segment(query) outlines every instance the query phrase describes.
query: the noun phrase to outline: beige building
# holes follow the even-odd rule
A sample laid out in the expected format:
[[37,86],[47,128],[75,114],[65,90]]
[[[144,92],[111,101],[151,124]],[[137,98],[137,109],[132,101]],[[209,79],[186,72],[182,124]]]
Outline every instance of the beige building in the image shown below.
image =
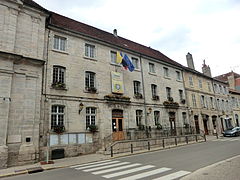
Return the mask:
[[29,1],[9,0],[1,0],[0,3],[0,84],[0,160],[0,168],[9,166],[35,162],[38,158],[39,150],[39,134],[40,112],[40,106],[42,82],[42,73],[44,61],[43,56],[45,29],[46,10],[34,3]]
[[[52,158],[58,158],[59,154],[67,156],[73,156],[86,153],[94,152],[101,148],[105,139],[109,142],[116,140],[122,140],[127,138],[126,136],[139,129],[147,129],[153,132],[157,127],[166,128],[170,128],[173,133],[177,133],[177,128],[189,123],[185,99],[185,94],[182,76],[182,66],[176,62],[170,59],[158,51],[118,36],[116,29],[112,34],[68,18],[55,13],[51,13],[51,17],[48,22],[47,33],[47,61],[44,72],[43,105],[41,136],[45,137],[41,141],[41,158],[47,150]],[[127,56],[135,68],[132,72],[123,68],[123,65],[117,62],[118,52],[121,52],[123,56]],[[97,127],[97,132],[92,132]]]
[[225,108],[225,104],[229,103],[228,98],[228,91],[227,84],[219,80],[213,79],[211,76],[211,71],[209,66],[204,63],[202,68],[203,74],[195,70],[193,59],[191,54],[189,52],[186,57],[187,57],[187,61],[188,67],[184,68],[184,74],[183,72],[185,88],[187,96],[187,101],[189,112],[191,122],[192,126],[195,126],[197,132],[201,131],[207,134],[213,134],[217,133],[220,134],[222,130],[222,126],[221,122],[227,117],[231,115],[231,108]]

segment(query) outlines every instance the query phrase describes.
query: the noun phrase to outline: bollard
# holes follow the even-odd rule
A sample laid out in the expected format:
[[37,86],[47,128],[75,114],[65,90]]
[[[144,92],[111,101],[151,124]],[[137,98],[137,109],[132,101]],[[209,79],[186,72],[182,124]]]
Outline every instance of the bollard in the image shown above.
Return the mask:
[[177,138],[175,136],[175,144],[177,147]]
[[113,147],[111,145],[111,157],[113,157]]
[[216,133],[216,137],[218,140],[218,133]]
[[150,142],[148,140],[148,150],[150,150]]
[[196,140],[196,142],[198,142],[198,138],[196,134],[195,136]]
[[188,136],[184,137],[186,138],[186,142],[188,145]]
[[133,153],[133,144],[131,144],[131,153]]
[[162,143],[164,149],[165,148],[164,139],[162,139]]
[[204,133],[204,139],[206,143],[206,135]]

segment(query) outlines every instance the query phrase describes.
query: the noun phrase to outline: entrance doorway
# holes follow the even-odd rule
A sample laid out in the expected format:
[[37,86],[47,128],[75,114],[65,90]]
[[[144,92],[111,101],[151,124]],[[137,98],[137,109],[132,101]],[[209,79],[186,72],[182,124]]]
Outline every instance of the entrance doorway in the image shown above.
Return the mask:
[[238,114],[235,114],[236,124],[236,126],[240,127],[239,126],[239,121]]
[[194,117],[195,125],[196,133],[199,134],[200,132],[199,123],[198,116],[196,114]]
[[112,135],[113,141],[117,141],[122,140],[124,139],[123,124],[123,110],[115,109],[116,110],[112,110],[112,133],[113,131]]
[[169,116],[170,128],[171,135],[176,135],[176,127],[175,116],[175,112],[169,112]]
[[203,115],[203,119],[204,131],[206,135],[209,135],[208,127],[208,123],[209,117],[208,115]]

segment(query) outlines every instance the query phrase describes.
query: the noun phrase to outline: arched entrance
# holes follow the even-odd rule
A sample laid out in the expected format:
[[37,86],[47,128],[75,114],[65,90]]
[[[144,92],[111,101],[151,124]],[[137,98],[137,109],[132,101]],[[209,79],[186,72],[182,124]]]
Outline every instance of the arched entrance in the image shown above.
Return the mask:
[[176,127],[175,116],[175,112],[169,112],[169,117],[170,127],[171,135],[176,135]]
[[115,110],[112,110],[112,137],[114,141],[122,140],[124,139],[123,124],[123,110],[117,109],[113,109]]
[[199,122],[197,114],[196,116],[195,114],[194,119],[196,132],[198,135],[200,133]]
[[205,114],[202,115],[203,119],[204,131],[207,136],[209,133],[208,128],[208,124],[209,116]]

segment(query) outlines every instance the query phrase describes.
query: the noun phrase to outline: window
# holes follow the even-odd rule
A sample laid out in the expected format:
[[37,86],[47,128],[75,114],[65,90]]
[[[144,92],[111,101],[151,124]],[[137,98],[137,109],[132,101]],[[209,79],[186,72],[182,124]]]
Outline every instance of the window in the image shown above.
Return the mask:
[[187,125],[187,116],[186,112],[182,112],[182,117],[184,126],[186,123]]
[[176,71],[177,80],[181,80],[181,73],[178,71]]
[[66,51],[66,43],[67,39],[63,37],[57,36],[55,34],[54,39],[54,47],[53,48],[57,50],[64,51]]
[[160,125],[160,111],[154,111],[154,119],[155,125]]
[[216,93],[219,93],[217,84],[214,84],[214,89]]
[[208,87],[208,91],[211,92],[211,86],[210,82],[207,82]]
[[217,107],[219,111],[220,109],[220,101],[221,100],[217,99]]
[[192,97],[193,107],[197,107],[195,94],[192,94]]
[[117,53],[113,51],[111,51],[111,62],[115,64],[116,64],[117,57]]
[[85,45],[85,55],[86,57],[95,58],[95,46],[94,45],[86,44]]
[[205,105],[205,98],[202,94],[200,98],[201,98],[201,104],[203,108],[207,107]]
[[179,90],[179,94],[180,100],[181,102],[184,98],[183,97],[183,90]]
[[139,81],[135,81],[133,82],[134,86],[134,93],[135,95],[140,94],[141,90],[140,92],[140,87],[141,83]]
[[166,87],[166,91],[167,99],[169,100],[171,97],[171,88],[170,87]]
[[163,67],[164,72],[164,76],[167,77],[169,77],[169,69],[165,67]]
[[193,86],[193,80],[191,76],[189,76],[189,85],[192,86]]
[[64,109],[65,107],[61,105],[53,105],[51,111],[51,129],[52,129],[57,126],[63,126],[64,124]]
[[202,80],[199,80],[199,88],[202,88]]
[[86,110],[86,129],[91,125],[95,125],[96,121],[96,108],[92,107],[87,107]]
[[151,84],[152,96],[152,98],[155,98],[157,95],[157,85],[153,84]]
[[53,84],[55,84],[59,83],[64,84],[65,82],[65,67],[57,66],[53,66]]
[[95,73],[94,72],[86,71],[85,74],[85,89],[88,90],[92,88],[92,89],[95,88],[96,88],[95,85]]
[[153,63],[149,63],[149,72],[151,73],[155,73],[155,65]]
[[218,93],[223,93],[222,86],[220,84],[219,87],[220,92]]
[[143,114],[142,110],[136,110],[136,124],[137,126],[142,125],[142,114]]
[[213,97],[210,97],[211,108],[214,109],[214,104]]
[[139,60],[137,58],[133,58],[132,56],[132,64],[134,65],[135,69],[140,69],[139,64]]

